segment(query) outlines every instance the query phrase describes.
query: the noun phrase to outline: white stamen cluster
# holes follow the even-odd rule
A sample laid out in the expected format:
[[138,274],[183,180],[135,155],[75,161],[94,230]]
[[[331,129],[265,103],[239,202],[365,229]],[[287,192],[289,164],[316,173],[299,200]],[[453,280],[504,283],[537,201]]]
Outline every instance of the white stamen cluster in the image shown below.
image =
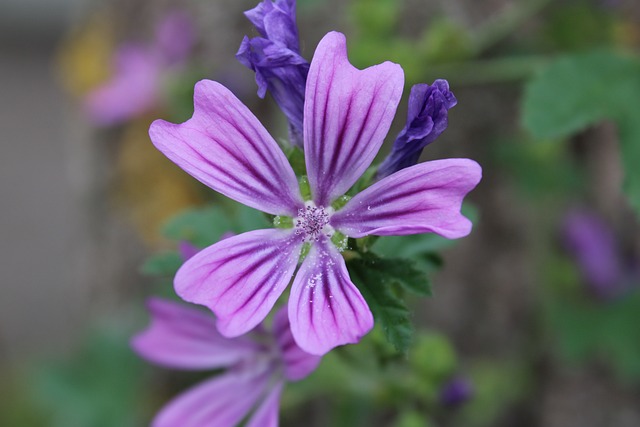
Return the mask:
[[317,207],[311,202],[307,202],[304,208],[300,208],[298,211],[298,215],[294,220],[294,224],[296,229],[295,233],[301,236],[304,242],[318,241],[321,234],[331,238],[334,232],[333,228],[329,224],[329,220],[332,213],[332,208]]

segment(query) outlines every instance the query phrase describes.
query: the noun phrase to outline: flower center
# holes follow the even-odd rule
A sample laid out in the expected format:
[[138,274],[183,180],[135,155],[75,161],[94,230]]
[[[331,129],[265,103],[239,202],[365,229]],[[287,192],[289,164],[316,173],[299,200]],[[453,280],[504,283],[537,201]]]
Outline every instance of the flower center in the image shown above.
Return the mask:
[[331,207],[326,208],[317,206],[312,202],[305,202],[305,208],[298,209],[298,215],[294,220],[296,230],[295,233],[301,236],[304,242],[318,241],[321,234],[330,237],[334,234],[334,229],[329,224],[329,220],[333,212]]

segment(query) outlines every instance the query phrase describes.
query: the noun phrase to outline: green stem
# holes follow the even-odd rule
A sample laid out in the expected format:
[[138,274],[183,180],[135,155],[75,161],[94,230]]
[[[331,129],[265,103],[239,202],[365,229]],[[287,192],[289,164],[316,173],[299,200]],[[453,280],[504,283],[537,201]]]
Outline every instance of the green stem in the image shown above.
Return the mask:
[[492,17],[476,31],[473,36],[474,44],[474,53],[478,55],[490,48],[503,39],[520,28],[525,22],[538,13],[552,1],[550,0],[522,0],[517,3]]
[[545,56],[531,55],[532,56],[509,57],[481,60],[473,60],[461,62],[435,65],[430,66],[421,80],[429,81],[433,79],[446,77],[449,82],[455,85],[469,85],[515,81],[526,79],[532,75],[551,59]]

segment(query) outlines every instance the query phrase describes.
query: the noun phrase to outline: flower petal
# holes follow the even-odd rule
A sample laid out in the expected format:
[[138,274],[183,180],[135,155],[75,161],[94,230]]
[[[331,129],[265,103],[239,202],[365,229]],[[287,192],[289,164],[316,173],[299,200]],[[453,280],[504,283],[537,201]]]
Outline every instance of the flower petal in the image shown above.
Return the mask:
[[332,243],[326,239],[322,239],[313,245],[296,276],[292,286],[288,309],[293,337],[302,350],[312,354],[322,355],[337,346],[349,343],[355,343],[373,327],[373,317],[364,299],[349,277],[344,260]]
[[243,371],[227,373],[202,383],[180,395],[163,408],[152,422],[152,427],[234,427],[242,420],[255,404],[263,393],[271,376],[270,372],[263,370],[259,372],[247,372]]
[[279,423],[279,414],[280,398],[283,387],[283,382],[278,382],[273,388],[247,423],[245,427],[278,427]]
[[146,359],[158,364],[170,367],[185,369],[210,369],[230,366],[256,353],[260,348],[257,344],[243,337],[232,339],[221,336],[216,329],[216,321],[211,313],[205,313],[198,309],[160,298],[149,298],[147,305],[152,317],[150,326],[132,339],[132,346],[137,353]]
[[269,229],[253,231],[225,239],[203,250],[187,261],[178,271],[175,278],[175,290],[184,300],[209,307],[218,316],[217,327],[221,334],[228,337],[239,336],[249,331],[264,319],[288,284],[297,264],[302,242],[291,230]]
[[345,36],[336,32],[330,32],[320,42],[313,57],[307,80],[304,111],[304,143],[308,176],[313,198],[317,205],[328,206],[333,200],[346,192],[357,180],[372,162],[380,147],[392,121],[403,90],[404,78],[402,69],[399,65],[387,62],[359,71],[348,62]]
[[355,196],[340,210],[335,213],[331,219],[332,226],[349,237],[359,238],[369,235],[402,235],[432,232],[447,238],[457,238],[465,236],[471,231],[471,222],[459,212],[464,196],[477,185],[481,177],[481,168],[475,161],[467,159],[446,159],[422,163],[399,171],[379,181]]
[[271,214],[294,216],[303,203],[296,177],[285,156],[276,143],[257,119],[230,91],[217,82],[202,80],[195,85],[194,103],[195,111],[192,118],[181,124],[174,124],[158,119],[151,126],[149,132],[154,145],[171,160],[201,182],[226,196],[246,205]]
[[321,356],[309,354],[300,348],[296,343],[292,334],[288,314],[287,307],[282,307],[277,313],[274,318],[273,331],[283,359],[285,370],[285,377],[291,381],[297,381],[303,379],[316,369],[321,360]]

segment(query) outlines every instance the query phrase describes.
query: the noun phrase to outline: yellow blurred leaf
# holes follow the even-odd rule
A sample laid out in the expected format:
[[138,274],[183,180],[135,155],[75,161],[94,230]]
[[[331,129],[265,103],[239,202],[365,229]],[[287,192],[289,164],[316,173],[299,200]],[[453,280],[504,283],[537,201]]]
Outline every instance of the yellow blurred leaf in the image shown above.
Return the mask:
[[112,71],[112,57],[115,43],[114,36],[114,23],[111,14],[103,12],[97,14],[85,21],[82,25],[71,32],[60,45],[56,61],[62,83],[66,90],[74,96],[81,97],[96,86],[108,79]]

